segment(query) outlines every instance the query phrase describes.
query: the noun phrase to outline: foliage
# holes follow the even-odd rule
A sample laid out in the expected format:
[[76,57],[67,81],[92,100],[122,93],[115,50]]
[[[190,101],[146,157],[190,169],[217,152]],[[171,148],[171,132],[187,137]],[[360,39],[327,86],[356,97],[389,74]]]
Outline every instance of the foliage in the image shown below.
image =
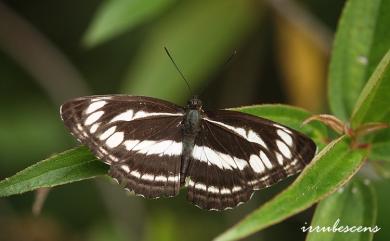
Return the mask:
[[[180,10],[168,16],[163,16],[175,3],[170,0],[161,0],[153,2],[116,0],[103,3],[95,15],[84,37],[84,43],[89,47],[100,45],[142,25],[159,18],[158,24],[148,32],[144,45],[137,52],[134,65],[127,73],[122,84],[123,91],[180,101],[186,97],[183,87],[173,83],[180,82],[177,74],[167,61],[160,48],[162,43],[168,47],[172,46],[172,51],[181,65],[185,66],[184,71],[192,81],[193,88],[198,88],[204,85],[213,68],[219,66],[230,54],[228,50],[244,39],[256,27],[260,18],[251,1],[191,1],[179,4]],[[356,136],[346,133],[338,137],[321,122],[314,121],[302,126],[303,121],[312,115],[309,111],[286,105],[270,104],[239,107],[233,109],[273,120],[284,124],[305,133],[315,141],[320,151],[313,160],[290,186],[217,237],[216,240],[235,240],[245,237],[282,221],[318,203],[312,222],[313,226],[319,225],[326,226],[332,224],[338,217],[342,217],[344,225],[374,226],[376,222],[377,210],[376,190],[372,183],[355,178],[364,164],[375,166],[380,174],[389,173],[389,165],[381,165],[381,161],[390,161],[390,128],[375,131],[366,136]],[[340,119],[354,132],[370,123],[382,123],[390,125],[390,108],[388,94],[390,90],[390,42],[389,31],[385,31],[390,19],[390,15],[386,12],[390,7],[390,1],[380,0],[349,0],[346,4],[339,22],[334,42],[328,75],[328,100],[332,115]],[[0,197],[15,195],[45,187],[53,187],[104,175],[107,171],[107,166],[100,162],[84,147],[78,147],[50,157],[31,166],[0,182]],[[372,240],[374,235],[365,233],[309,233],[306,240]],[[154,82],[162,76],[167,80],[160,88],[153,88]],[[192,38],[191,31],[197,31],[198,38]],[[193,51],[192,55],[187,55],[186,49]],[[182,12],[190,13],[183,17]],[[197,44],[200,40],[205,46]]]
[[[335,220],[342,218],[338,227],[349,225],[369,227],[374,227],[376,222],[377,211],[376,213],[377,205],[376,194],[372,184],[366,180],[366,182],[359,180],[354,180],[344,187],[339,189],[336,193],[319,204],[313,217],[312,226],[315,227],[333,227]],[[371,240],[374,233],[366,232],[360,232],[336,234],[332,232],[324,232],[322,233],[310,233],[307,238],[308,241],[325,240]],[[373,212],[366,210],[374,210]]]
[[78,147],[53,156],[27,168],[11,177],[0,182],[0,196],[7,196],[17,194],[19,194],[39,188],[50,187],[66,184],[106,174],[107,172],[107,167],[101,162],[97,161],[95,157],[84,147]]

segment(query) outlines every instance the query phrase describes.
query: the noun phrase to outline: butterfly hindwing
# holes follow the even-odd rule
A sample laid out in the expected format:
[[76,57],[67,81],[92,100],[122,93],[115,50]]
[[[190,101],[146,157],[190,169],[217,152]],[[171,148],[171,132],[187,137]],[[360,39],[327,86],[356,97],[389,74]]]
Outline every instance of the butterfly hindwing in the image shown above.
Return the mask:
[[218,138],[215,134],[214,130],[208,128],[207,123],[203,122],[201,131],[196,141],[192,155],[192,158],[188,173],[188,178],[187,182],[188,192],[187,197],[189,201],[204,209],[213,210],[222,210],[235,207],[240,203],[246,202],[252,196],[253,189],[246,185],[246,177],[242,167],[243,163],[225,149],[230,147],[221,142],[221,139],[226,140],[230,138],[234,138],[234,136],[226,136],[222,138]]
[[120,182],[127,188],[138,194],[148,197],[173,196],[179,192],[180,185],[179,181],[180,177],[181,143],[181,130],[179,126],[182,120],[183,113],[182,109],[168,102],[162,101],[147,97],[117,96],[92,96],[79,98],[64,104],[61,109],[61,114],[65,124],[74,136],[90,148],[95,155],[105,162],[111,165],[109,174]]
[[193,161],[188,174],[190,179],[188,196],[191,201],[203,208],[220,210],[236,206],[239,202],[245,202],[250,196],[253,190],[265,188],[291,175],[298,173],[313,158],[315,151],[315,144],[307,137],[289,128],[268,120],[237,112],[224,110],[207,112],[202,122],[202,128],[193,151]]

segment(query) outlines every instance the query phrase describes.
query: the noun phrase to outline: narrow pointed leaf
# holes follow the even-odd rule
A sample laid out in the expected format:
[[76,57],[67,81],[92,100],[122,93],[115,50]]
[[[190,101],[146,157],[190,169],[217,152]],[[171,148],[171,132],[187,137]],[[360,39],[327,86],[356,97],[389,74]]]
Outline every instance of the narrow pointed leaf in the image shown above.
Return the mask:
[[245,237],[283,220],[291,216],[308,208],[334,191],[349,180],[360,168],[367,154],[366,149],[351,150],[349,146],[349,141],[347,137],[343,136],[327,145],[304,170],[291,186],[258,209],[253,212],[240,222],[232,227],[215,239],[219,241],[236,240]]
[[349,119],[354,106],[365,83],[382,57],[390,47],[390,31],[387,30],[390,17],[386,10],[390,7],[390,1],[380,0],[349,0],[345,5],[338,27],[333,45],[332,56],[329,69],[329,86],[328,90],[330,106],[333,114],[345,121]]
[[309,232],[306,241],[340,241],[344,240],[359,241],[369,241],[373,239],[373,232],[359,232],[355,230],[355,232],[343,232],[341,227],[368,227],[374,230],[377,216],[377,203],[375,190],[370,183],[359,180],[355,180],[344,187],[340,188],[339,190],[324,200],[317,206],[311,225],[312,229],[324,227],[328,227],[332,228],[332,231],[317,232],[318,231]]
[[13,195],[35,190],[35,189],[45,187],[52,187],[64,184],[91,178],[106,174],[108,169],[106,165],[98,160],[90,153],[86,147],[79,147],[61,153],[39,162],[25,169],[10,177],[0,181],[0,197]]
[[379,64],[369,80],[365,86],[359,97],[354,109],[351,121],[353,127],[357,127],[363,123],[374,122],[381,122],[390,123],[390,119],[386,119],[385,116],[389,117],[390,107],[390,100],[389,96],[390,90],[390,49]]
[[99,8],[92,21],[84,37],[84,42],[87,46],[92,47],[111,39],[124,32],[128,31],[142,23],[149,20],[167,9],[175,1],[171,0],[156,0],[152,1],[132,0],[111,0],[109,1],[104,1]]

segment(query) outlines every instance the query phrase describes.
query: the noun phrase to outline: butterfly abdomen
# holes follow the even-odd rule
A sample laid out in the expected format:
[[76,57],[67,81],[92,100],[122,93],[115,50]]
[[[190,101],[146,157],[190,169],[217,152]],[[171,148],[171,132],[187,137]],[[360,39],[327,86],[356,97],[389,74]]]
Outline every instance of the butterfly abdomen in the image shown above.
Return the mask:
[[180,180],[182,186],[185,182],[185,178],[187,173],[191,158],[190,158],[192,154],[195,143],[196,137],[200,131],[201,127],[201,114],[199,110],[191,108],[187,109],[183,119],[182,127],[183,135],[182,146],[183,144],[182,151],[181,167]]

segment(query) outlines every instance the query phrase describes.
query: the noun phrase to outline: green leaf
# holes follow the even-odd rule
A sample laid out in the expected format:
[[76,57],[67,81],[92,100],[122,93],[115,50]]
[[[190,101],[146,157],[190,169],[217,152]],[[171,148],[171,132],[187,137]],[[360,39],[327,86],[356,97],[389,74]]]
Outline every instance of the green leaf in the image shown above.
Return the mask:
[[241,41],[249,34],[255,25],[259,23],[258,16],[261,11],[261,5],[254,8],[251,1],[216,0],[212,1],[184,1],[167,16],[161,19],[153,28],[143,43],[137,55],[133,60],[122,89],[124,92],[139,95],[146,95],[178,102],[187,100],[188,94],[185,83],[167,56],[163,48],[165,46],[169,49],[179,67],[189,81],[194,93],[204,83],[215,68],[223,64],[238,46]]
[[0,182],[0,197],[8,196],[22,193],[34,190],[38,188],[46,187],[50,187],[87,179],[106,174],[107,172],[107,165],[99,161],[90,153],[86,147],[79,147],[61,153],[39,162],[19,172],[13,176],[5,179]]
[[[332,195],[320,202],[316,209],[311,225],[312,228],[320,227],[340,228],[347,225],[350,226],[360,227],[358,226],[374,228],[375,226],[377,214],[377,203],[375,190],[370,183],[357,180],[355,180],[348,185],[340,189]],[[368,241],[373,239],[373,232],[342,232],[338,231],[324,232],[318,232],[314,231],[308,233],[306,241],[341,241],[345,240]]]
[[377,142],[373,144],[371,149],[370,158],[372,160],[379,160],[390,161],[390,140],[389,138],[387,142]]
[[385,122],[390,124],[390,119],[383,119],[388,115],[390,111],[390,100],[389,96],[390,90],[390,50],[388,50],[386,54],[381,61],[369,80],[365,86],[358,99],[353,112],[351,120],[352,127],[357,127],[363,123],[374,122]]
[[175,1],[171,0],[156,0],[152,1],[132,0],[112,0],[108,1],[104,1],[101,5],[94,17],[84,37],[83,43],[90,47],[95,46],[131,29],[158,15],[168,8]]
[[383,0],[349,0],[346,5],[343,11],[333,45],[332,56],[329,71],[329,83],[328,90],[330,106],[333,114],[346,122],[349,118],[356,101],[365,83],[382,56],[390,48],[390,35],[388,29],[388,24],[390,21],[390,16],[387,12],[390,6],[390,2]]
[[234,240],[245,237],[251,234],[281,221],[308,208],[336,190],[350,179],[359,169],[363,163],[367,152],[365,149],[361,149],[351,150],[349,146],[349,138],[342,136],[325,147],[303,171],[294,182],[284,191],[258,209],[253,212],[240,222],[215,239],[219,241],[226,240]]
[[[371,142],[371,150],[369,158],[371,160],[381,160],[390,161],[390,128],[386,128],[388,129],[381,130],[376,133]],[[390,114],[390,112],[386,118],[389,120]]]
[[377,197],[378,203],[378,210],[377,225],[382,228],[381,229],[378,233],[375,234],[375,241],[388,241],[390,236],[390,228],[389,230],[390,221],[389,216],[390,218],[390,194],[389,189],[390,183],[390,179],[382,179],[380,180],[376,180],[372,183],[376,191],[378,198]]
[[291,106],[279,104],[268,104],[266,105],[259,105],[247,106],[235,108],[233,110],[239,111],[268,119],[285,125],[302,132],[306,134],[314,140],[319,148],[321,149],[324,147],[328,137],[327,129],[324,125],[317,121],[314,121],[306,125],[302,125],[303,121],[311,116],[311,113],[303,109]]
[[378,10],[374,36],[371,51],[368,60],[368,71],[366,75],[366,81],[370,77],[383,57],[390,48],[390,33],[389,29],[388,24],[390,20],[390,15],[388,11],[390,7],[390,1],[385,0],[381,0],[379,9]]

